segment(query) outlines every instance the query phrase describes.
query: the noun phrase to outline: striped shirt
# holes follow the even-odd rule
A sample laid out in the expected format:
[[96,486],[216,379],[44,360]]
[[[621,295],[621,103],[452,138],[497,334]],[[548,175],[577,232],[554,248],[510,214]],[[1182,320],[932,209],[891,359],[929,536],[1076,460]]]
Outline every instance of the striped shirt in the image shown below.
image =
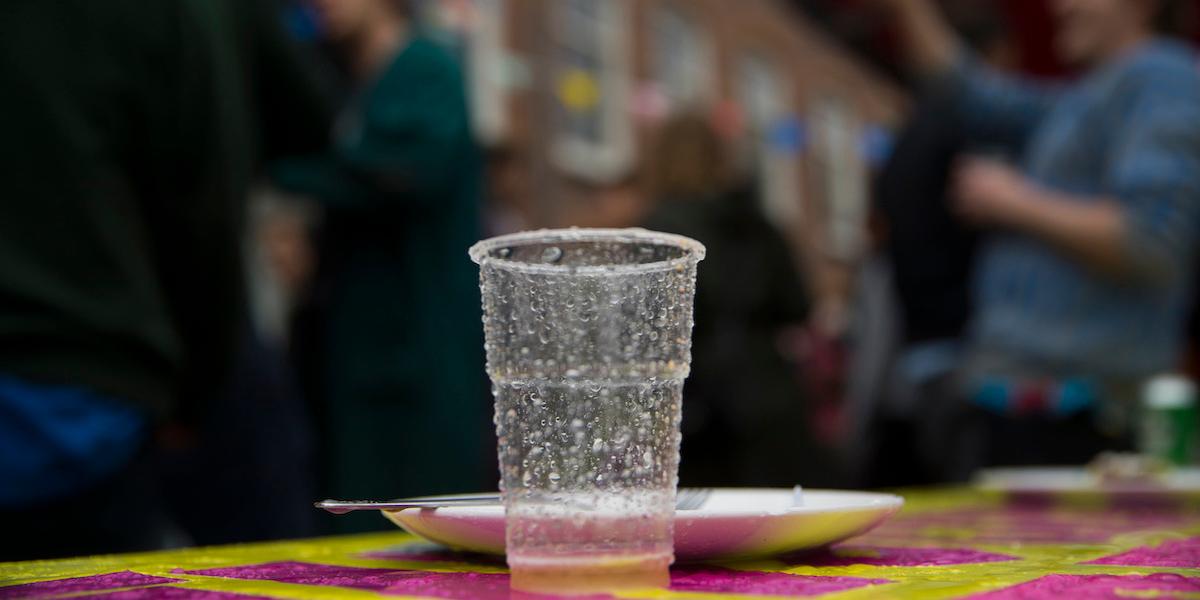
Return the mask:
[[1042,85],[993,72],[963,59],[948,80],[971,138],[981,145],[1002,149],[1018,159],[1024,173],[1039,184],[1087,202],[1102,198],[1117,200],[1125,215],[1128,230],[1124,251],[1139,275],[1121,281],[1096,273],[1037,238],[1014,231],[996,232],[983,243],[973,285],[976,311],[969,331],[976,364],[1004,365],[1015,374],[1131,379],[1174,366],[1182,340],[1200,221],[1200,74],[1196,56],[1183,45],[1156,39],[1068,86]]

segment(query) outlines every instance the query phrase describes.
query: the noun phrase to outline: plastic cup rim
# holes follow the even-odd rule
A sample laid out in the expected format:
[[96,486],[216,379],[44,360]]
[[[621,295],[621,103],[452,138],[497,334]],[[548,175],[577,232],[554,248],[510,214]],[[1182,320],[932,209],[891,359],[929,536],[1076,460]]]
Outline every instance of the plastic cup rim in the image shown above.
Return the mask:
[[[479,241],[467,250],[471,260],[480,265],[491,264],[507,270],[529,273],[560,274],[593,274],[624,275],[660,271],[697,263],[705,257],[706,250],[703,244],[685,236],[648,230],[643,228],[572,228],[534,230],[498,236]],[[576,266],[520,262],[489,256],[490,251],[500,247],[515,246],[535,243],[572,242],[585,242],[589,241],[610,241],[630,243],[643,242],[677,247],[685,251],[682,256],[668,260],[643,263]]]

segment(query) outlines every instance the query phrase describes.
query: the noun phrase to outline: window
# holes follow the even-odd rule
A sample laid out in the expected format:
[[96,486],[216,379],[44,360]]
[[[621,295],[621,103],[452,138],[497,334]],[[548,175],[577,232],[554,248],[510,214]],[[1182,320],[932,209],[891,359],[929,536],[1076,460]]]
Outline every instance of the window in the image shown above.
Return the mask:
[[786,231],[791,231],[800,218],[800,195],[797,159],[799,151],[799,126],[790,109],[791,95],[775,67],[765,58],[755,55],[747,55],[738,64],[737,79],[738,99],[742,107],[751,143],[750,151],[754,161],[763,209],[772,222]]
[[475,23],[468,40],[467,56],[469,89],[471,93],[471,104],[475,127],[481,140],[495,143],[505,135],[507,128],[507,94],[505,73],[508,54],[505,45],[506,0],[472,0],[475,10]]
[[425,7],[419,9],[426,15],[424,19],[432,23],[436,29],[458,52],[464,66],[464,76],[468,90],[473,123],[477,137],[485,143],[493,143],[503,138],[507,129],[507,104],[509,56],[505,46],[506,0],[441,0],[431,5],[431,0],[423,0]]
[[771,124],[785,112],[787,103],[774,68],[765,58],[752,55],[743,57],[738,69],[738,82],[739,98],[744,110],[748,127],[756,134],[765,134]]
[[558,99],[557,132],[553,154],[561,167],[587,179],[606,180],[621,176],[633,161],[633,135],[627,107],[629,88],[627,55],[628,11],[627,0],[555,0],[554,55],[554,91]]
[[655,12],[652,23],[652,54],[653,76],[670,110],[684,109],[705,104],[711,101],[714,95],[713,72],[713,50],[710,42],[696,22],[684,13],[669,5],[663,5]]
[[826,250],[833,256],[843,259],[854,259],[863,249],[868,194],[865,185],[867,175],[860,151],[858,123],[852,109],[840,98],[828,96],[817,101],[811,115],[814,131],[813,173],[818,195],[823,204],[828,246]]

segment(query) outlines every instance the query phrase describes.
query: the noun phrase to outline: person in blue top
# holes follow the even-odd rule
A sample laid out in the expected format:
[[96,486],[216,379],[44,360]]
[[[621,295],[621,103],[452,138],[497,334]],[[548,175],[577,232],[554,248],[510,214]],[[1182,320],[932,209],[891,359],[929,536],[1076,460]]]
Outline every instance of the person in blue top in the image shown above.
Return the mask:
[[[395,0],[316,0],[313,5],[353,84],[335,127],[333,148],[323,154],[281,163],[276,172],[282,185],[313,198],[325,209],[316,286],[324,306],[318,326],[319,412],[324,432],[326,471],[321,494],[333,497],[380,498],[477,490],[486,484],[486,440],[491,410],[486,390],[477,272],[465,250],[479,238],[483,164],[472,135],[461,71],[450,53],[419,32],[405,3]],[[387,522],[371,515],[336,519],[342,531],[387,527]]]
[[1082,463],[1099,450],[1126,444],[1136,384],[1148,375],[1175,366],[1181,344],[1200,217],[1200,67],[1191,49],[1156,35],[1156,28],[1174,7],[1168,0],[1058,0],[1053,3],[1059,55],[1084,73],[1070,85],[1032,82],[990,71],[964,50],[928,0],[880,0],[897,16],[912,64],[925,81],[949,97],[971,141],[991,158],[963,158],[953,174],[952,192],[959,217],[989,229],[976,266],[968,351],[960,374],[961,390],[982,416],[982,429],[948,428],[970,437],[975,451],[941,452],[964,460],[950,471],[959,477],[980,464]]

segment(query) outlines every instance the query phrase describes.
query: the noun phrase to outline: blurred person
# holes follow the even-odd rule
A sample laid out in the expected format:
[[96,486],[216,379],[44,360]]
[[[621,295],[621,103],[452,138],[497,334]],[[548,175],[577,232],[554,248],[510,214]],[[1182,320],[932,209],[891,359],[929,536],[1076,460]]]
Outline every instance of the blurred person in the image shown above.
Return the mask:
[[241,321],[240,204],[249,172],[248,113],[241,97],[235,59],[222,42],[223,10],[214,3],[194,0],[63,2],[17,0],[0,4],[0,180],[0,474],[0,561],[160,548],[180,536],[167,513],[148,452],[155,429],[166,419],[194,420],[225,387]]
[[1008,153],[1019,167],[991,158],[964,159],[951,178],[956,211],[963,219],[992,230],[982,244],[973,289],[975,306],[960,389],[977,412],[965,422],[948,418],[933,436],[950,475],[959,479],[981,464],[1084,463],[1100,450],[1127,446],[1137,382],[1150,374],[1173,367],[1178,353],[1200,214],[1200,81],[1195,54],[1189,48],[1156,36],[1155,27],[1175,6],[1166,0],[1056,0],[1052,6],[1057,22],[1056,48],[1062,57],[1086,72],[1077,83],[1055,86],[1020,80],[988,69],[962,47],[928,0],[883,0],[898,18],[917,73],[950,97],[972,142]]
[[725,147],[704,118],[687,114],[667,121],[658,133],[650,155],[647,176],[652,204],[642,223],[646,228],[689,236],[703,243],[709,251],[697,283],[691,374],[685,384],[681,485],[794,485],[813,481],[808,469],[821,467],[807,441],[804,397],[779,348],[779,337],[787,327],[803,323],[809,303],[788,244],[762,213],[754,190],[737,184]]
[[[163,435],[156,459],[160,480],[172,516],[193,544],[220,544],[313,535],[317,516],[309,507],[315,493],[312,422],[287,354],[286,320],[290,302],[303,289],[311,267],[303,221],[290,205],[277,204],[270,210],[261,202],[264,181],[252,191],[244,183],[238,192],[241,203],[251,202],[254,209],[245,227],[237,232],[246,248],[241,266],[248,290],[247,307],[241,314],[230,381],[221,394],[214,394],[189,421]],[[248,151],[246,169],[256,176],[263,175],[263,167],[283,157],[320,151],[328,147],[333,105],[318,82],[313,64],[282,27],[281,4],[275,0],[212,0],[207,5],[215,14],[221,34],[219,50],[229,56],[235,84],[225,88],[227,98],[244,107],[245,116],[239,131],[240,142]],[[211,507],[230,497],[238,497],[237,504],[216,512]],[[269,289],[279,292],[272,301]]]
[[[333,148],[327,153],[282,163],[275,172],[287,189],[312,197],[324,209],[315,292],[324,304],[321,327],[319,413],[325,437],[326,480],[321,493],[337,497],[372,498],[469,491],[484,485],[489,411],[486,399],[477,273],[465,250],[480,237],[481,163],[471,132],[461,73],[450,54],[417,31],[406,4],[395,0],[314,0],[313,4],[331,43],[338,51],[355,87],[337,121]],[[375,515],[352,515],[335,521],[342,530],[378,529],[387,525]]]
[[[979,232],[956,216],[948,192],[949,176],[957,159],[972,148],[950,95],[919,89],[912,112],[898,135],[892,152],[874,183],[874,204],[884,234],[875,237],[882,245],[860,274],[859,304],[865,320],[856,343],[859,367],[873,374],[870,390],[879,397],[859,398],[872,406],[859,416],[874,434],[862,437],[875,447],[863,455],[871,485],[899,485],[926,481],[935,476],[928,465],[912,458],[919,439],[918,426],[924,416],[916,400],[947,384],[961,361],[964,331],[970,314],[970,278]],[[986,3],[953,3],[958,11],[950,16],[965,44],[990,66],[1004,71],[1015,68],[1018,56],[1002,17]],[[894,312],[878,302],[878,298],[861,298],[867,294],[885,294],[899,309]],[[865,384],[862,372],[855,376],[851,387]],[[894,288],[886,291],[878,287],[882,281]]]
[[[947,197],[949,176],[956,160],[972,147],[951,98],[945,94],[927,93],[917,98],[913,112],[899,134],[892,152],[875,182],[875,202],[887,233],[882,238],[893,269],[903,317],[905,342],[910,345],[958,339],[962,335],[970,312],[969,275],[974,256],[977,231],[954,214],[951,199]],[[1014,47],[998,14],[989,11],[973,14],[970,21],[959,26],[960,36],[990,66],[1004,70],[1015,67]]]
[[[249,319],[242,331],[228,391],[212,399],[191,429],[191,439],[164,447],[159,459],[164,491],[173,516],[188,535],[190,544],[208,545],[315,536],[318,515],[310,506],[317,494],[314,470],[314,429],[295,369],[288,357],[288,326],[295,300],[306,289],[313,265],[303,204],[276,199],[274,194],[258,189],[250,194],[249,221],[245,237]],[[212,508],[235,496],[238,502],[219,511]]]

